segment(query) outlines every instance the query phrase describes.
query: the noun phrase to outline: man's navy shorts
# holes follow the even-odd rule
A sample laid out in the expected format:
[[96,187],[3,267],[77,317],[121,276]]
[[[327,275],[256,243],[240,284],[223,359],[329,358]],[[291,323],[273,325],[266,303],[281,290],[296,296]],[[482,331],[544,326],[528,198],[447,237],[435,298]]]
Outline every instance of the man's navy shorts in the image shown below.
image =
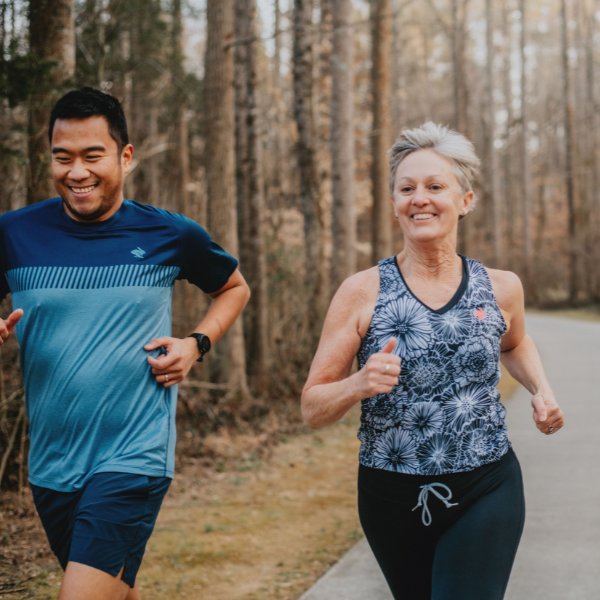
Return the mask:
[[52,550],[57,557],[64,570],[69,562],[77,562],[116,576],[124,566],[122,580],[132,588],[141,563],[146,544],[153,530],[161,504],[171,482],[171,478],[107,472],[93,475],[82,489],[75,492],[61,492],[32,485],[33,498]]

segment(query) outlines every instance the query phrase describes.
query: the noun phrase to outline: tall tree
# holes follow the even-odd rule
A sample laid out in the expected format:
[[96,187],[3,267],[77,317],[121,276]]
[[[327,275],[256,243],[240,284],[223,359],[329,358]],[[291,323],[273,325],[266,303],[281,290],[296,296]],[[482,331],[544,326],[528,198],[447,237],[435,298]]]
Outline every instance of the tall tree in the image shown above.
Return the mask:
[[510,59],[512,51],[511,38],[510,34],[511,30],[509,22],[510,7],[507,0],[502,0],[502,30],[503,42],[502,89],[504,98],[504,107],[507,116],[506,121],[502,159],[504,176],[503,181],[503,194],[506,206],[505,211],[506,233],[506,265],[510,270],[514,270],[514,252],[515,230],[514,222],[515,212],[514,191],[512,183],[514,178],[514,171],[512,145],[512,133],[514,122],[513,97],[511,83],[511,68]]
[[172,17],[173,21],[172,38],[172,61],[171,70],[175,93],[175,105],[177,113],[176,120],[176,156],[174,162],[177,167],[177,187],[179,202],[178,209],[187,215],[191,216],[190,195],[189,191],[190,179],[189,136],[187,116],[188,104],[184,86],[185,74],[183,66],[185,58],[183,43],[183,25],[181,0],[173,0]]
[[454,121],[453,125],[455,129],[464,135],[470,135],[469,127],[468,110],[469,99],[468,88],[466,77],[466,59],[467,21],[469,0],[451,0],[452,35],[451,33],[454,90],[453,89],[454,103]]
[[569,70],[566,0],[561,0],[561,42],[562,76],[563,81],[562,92],[562,99],[564,115],[565,145],[565,180],[567,196],[569,252],[569,299],[573,302],[578,301],[576,235],[575,195],[573,169],[573,118],[571,100],[571,79]]
[[[466,48],[467,32],[466,28],[467,22],[469,0],[451,0],[451,41],[453,70],[453,106],[454,110],[453,121],[453,126],[457,131],[470,138],[471,134],[470,121],[468,117],[469,95],[467,81]],[[459,229],[458,246],[459,252],[466,255],[472,253],[471,242],[471,231],[474,224],[471,217],[463,221]]]
[[234,0],[235,20],[234,75],[235,101],[235,159],[238,235],[240,250],[240,261],[241,267],[245,273],[251,260],[250,226],[251,222],[249,213],[250,205],[248,196],[249,182],[248,113],[248,67],[249,35],[247,2],[240,0]]
[[593,1],[591,14],[586,13],[586,20],[587,26],[585,40],[585,91],[586,101],[585,120],[586,124],[585,131],[587,164],[586,175],[586,213],[592,217],[587,220],[587,248],[586,253],[589,258],[587,271],[594,274],[590,278],[590,295],[596,301],[600,296],[600,290],[598,285],[600,280],[595,268],[595,253],[594,249],[598,247],[598,231],[600,224],[598,206],[599,208],[600,195],[597,190],[599,180],[598,173],[596,125],[596,93],[595,84],[597,71],[594,53],[595,49],[594,40],[596,33],[596,21],[595,17],[598,1]]
[[356,220],[354,202],[354,125],[353,120],[354,84],[352,20],[352,0],[333,0],[332,10],[333,22],[333,50],[331,58],[332,86],[331,134],[332,142],[332,244],[331,279],[332,292],[336,290],[345,278],[353,274],[356,269]]
[[27,203],[31,204],[45,199],[53,195],[53,189],[50,171],[50,159],[48,137],[48,124],[52,101],[55,97],[53,92],[60,90],[62,84],[73,76],[75,69],[75,49],[74,0],[29,0],[29,29],[30,51],[39,66],[46,64],[53,65],[51,76],[41,78],[36,82],[37,92],[30,97],[29,110],[29,130],[28,153],[29,157]]
[[527,83],[526,46],[526,0],[520,0],[521,25],[520,40],[521,75],[521,157],[521,213],[522,235],[522,271],[524,278],[524,286],[526,298],[530,301],[534,300],[535,286],[534,288],[532,261],[532,244],[530,214],[530,200],[529,196],[530,178],[528,143],[528,129],[529,125]]
[[[173,174],[174,194],[169,209],[182,213],[192,219],[199,220],[200,214],[197,206],[192,206],[190,190],[191,181],[188,118],[189,104],[185,85],[186,75],[184,69],[185,54],[184,49],[184,29],[182,11],[182,0],[173,0],[171,8],[172,25],[171,32],[170,64],[171,86],[174,117],[174,146],[169,155],[169,167]],[[173,325],[178,335],[186,335],[196,326],[207,307],[206,298],[194,287],[178,281],[174,290],[174,314]],[[207,379],[209,374],[205,369],[198,369],[194,379]]]
[[308,290],[308,322],[313,323],[319,322],[324,309],[326,290],[326,263],[324,249],[324,225],[323,204],[317,157],[317,141],[314,108],[315,103],[313,46],[314,42],[314,29],[312,20],[314,4],[312,0],[294,0],[293,23],[294,34],[293,55],[294,116],[298,132],[297,157],[300,175],[300,190],[304,219],[304,232],[306,259],[306,286]]
[[259,396],[268,391],[269,379],[269,353],[267,269],[264,236],[265,206],[262,155],[262,125],[260,117],[258,79],[258,42],[257,37],[256,0],[236,0],[236,88],[237,154],[238,185],[245,186],[238,190],[238,207],[243,206],[243,214],[247,219],[242,240],[248,247],[243,253],[252,294],[250,302],[250,325],[248,370],[252,391]]
[[371,0],[372,79],[373,113],[372,140],[372,162],[371,173],[373,202],[372,213],[372,262],[375,263],[392,254],[392,215],[390,202],[389,181],[387,153],[392,144],[392,69],[393,39],[392,30],[393,18],[391,0]]
[[[207,0],[207,39],[205,69],[205,98],[206,132],[205,163],[208,199],[208,227],[210,235],[229,252],[238,255],[234,151],[234,91],[233,82],[234,66],[232,42],[234,38],[234,0]],[[247,388],[244,341],[242,321],[238,318],[220,345],[219,352],[225,361],[224,370],[229,382],[240,387],[244,394]]]
[[492,0],[486,0],[486,41],[487,55],[486,59],[485,100],[487,105],[486,124],[486,185],[488,198],[492,213],[492,231],[494,255],[494,264],[497,269],[502,267],[502,233],[500,193],[498,187],[498,167],[497,154],[495,146],[496,136],[496,114],[494,96],[494,38]]

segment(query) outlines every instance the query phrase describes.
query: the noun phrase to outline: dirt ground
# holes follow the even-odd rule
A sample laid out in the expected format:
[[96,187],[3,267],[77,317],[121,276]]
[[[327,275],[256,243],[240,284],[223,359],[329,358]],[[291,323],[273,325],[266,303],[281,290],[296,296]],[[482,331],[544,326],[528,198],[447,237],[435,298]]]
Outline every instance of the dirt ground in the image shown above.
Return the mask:
[[[217,470],[189,464],[178,472],[164,503],[153,535],[150,541],[138,579],[145,600],[166,600],[174,597],[217,600],[295,600],[307,589],[362,536],[356,508],[357,439],[358,409],[354,408],[339,424],[317,432],[307,430],[288,438],[282,437],[268,459],[258,459],[256,453],[247,451],[252,442],[244,438],[215,437],[210,442],[218,454],[238,453],[246,459],[237,462],[219,461]],[[28,494],[24,495],[20,509],[16,497],[5,494],[0,505],[0,598],[54,600],[58,594],[62,573],[50,551]],[[502,397],[507,399],[518,384],[505,375],[501,382]]]

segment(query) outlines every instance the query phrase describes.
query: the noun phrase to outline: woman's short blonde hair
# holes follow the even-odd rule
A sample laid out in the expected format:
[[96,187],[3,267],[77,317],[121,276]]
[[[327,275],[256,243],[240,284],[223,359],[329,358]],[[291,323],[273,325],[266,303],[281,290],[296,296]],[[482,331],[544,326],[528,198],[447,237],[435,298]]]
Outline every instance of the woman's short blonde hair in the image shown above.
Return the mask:
[[410,130],[403,130],[392,147],[389,151],[390,189],[392,196],[394,188],[396,172],[399,165],[408,155],[419,150],[429,149],[444,157],[451,163],[453,170],[464,193],[472,191],[474,180],[479,171],[480,161],[476,154],[474,146],[465,136],[444,126],[435,124],[431,122],[427,122],[420,127]]

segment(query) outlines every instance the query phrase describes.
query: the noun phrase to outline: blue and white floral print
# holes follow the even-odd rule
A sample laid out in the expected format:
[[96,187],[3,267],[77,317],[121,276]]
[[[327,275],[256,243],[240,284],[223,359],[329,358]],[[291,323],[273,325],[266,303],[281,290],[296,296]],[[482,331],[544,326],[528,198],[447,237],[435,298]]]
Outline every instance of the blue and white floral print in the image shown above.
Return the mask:
[[377,430],[385,430],[396,425],[401,421],[403,413],[403,397],[392,397],[389,395],[378,395],[368,400],[368,410],[365,417],[367,423]]
[[448,350],[447,346],[440,344],[431,349],[429,353],[419,357],[417,359],[406,362],[404,370],[405,374],[401,379],[404,388],[410,390],[412,394],[423,400],[426,400],[443,392],[449,383],[451,366],[449,359],[451,355]]
[[404,473],[416,473],[418,468],[418,461],[416,456],[417,444],[409,433],[398,428],[394,428],[387,431],[375,442],[373,454],[373,467]]
[[393,354],[403,357],[409,353],[415,357],[426,352],[431,340],[431,326],[429,322],[427,311],[421,304],[411,297],[405,295],[397,299],[392,298],[386,304],[381,307],[377,320],[374,324],[374,333],[377,338],[388,340],[394,336],[397,341]]
[[408,431],[418,440],[426,439],[441,431],[444,423],[444,417],[442,409],[439,403],[433,402],[415,402],[406,412],[401,426]]
[[486,385],[477,383],[468,385],[463,387],[457,386],[448,390],[442,399],[447,423],[452,430],[457,433],[461,433],[464,427],[479,418],[483,418],[488,412],[491,401],[490,395]]
[[493,444],[494,429],[488,427],[484,421],[479,422],[472,422],[466,430],[462,440],[462,462],[466,465],[473,467],[477,467],[484,463],[490,452],[490,442]]
[[429,317],[434,332],[451,344],[463,341],[468,337],[471,330],[475,323],[475,318],[473,314],[459,310],[453,309],[441,314],[432,313]]
[[358,353],[359,368],[363,367],[371,354],[380,350],[392,336],[398,340],[394,352],[402,361],[399,383],[390,393],[363,400],[359,438],[361,442],[360,460],[363,465],[404,473],[435,475],[469,470],[501,458],[510,448],[504,419],[506,412],[500,401],[500,395],[496,387],[500,376],[499,362],[501,337],[506,332],[506,325],[494,296],[490,280],[484,267],[473,259],[463,259],[465,271],[461,292],[445,307],[439,310],[429,309],[414,297],[404,282],[394,257],[380,262],[380,291],[371,324]]
[[470,382],[487,382],[494,374],[498,375],[498,363],[496,354],[499,353],[499,348],[494,348],[489,340],[483,337],[473,341],[469,341],[458,347],[452,361],[453,371],[457,382],[465,383]]
[[456,445],[456,441],[452,436],[439,433],[429,439],[419,447],[418,454],[421,470],[424,474],[435,475],[445,473],[454,468],[458,457],[458,450]]

